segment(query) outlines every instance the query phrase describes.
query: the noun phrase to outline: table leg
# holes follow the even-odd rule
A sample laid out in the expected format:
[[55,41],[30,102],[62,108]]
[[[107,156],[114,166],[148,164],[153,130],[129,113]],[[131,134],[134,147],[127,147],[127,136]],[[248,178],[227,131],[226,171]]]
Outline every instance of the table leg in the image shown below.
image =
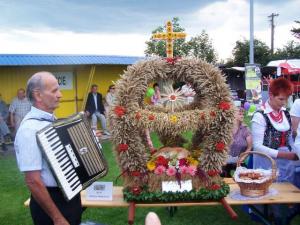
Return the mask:
[[222,197],[221,202],[223,206],[229,214],[231,218],[235,220],[236,218],[237,220],[238,215],[236,213],[232,208],[227,202],[224,197],[223,199]]
[[169,213],[170,217],[173,217],[175,213],[177,210],[177,206],[170,206],[168,207],[167,208],[167,209]]
[[282,217],[282,224],[289,224],[288,222],[289,206],[285,204],[281,204],[280,206],[280,210]]
[[130,202],[129,204],[128,215],[128,223],[129,225],[133,225],[134,224],[135,210],[136,207],[134,202]]
[[263,205],[263,212],[262,212],[258,209],[254,206],[256,205],[249,205],[249,206],[252,211],[252,213],[258,217],[264,225],[271,225],[272,223],[273,222],[269,221],[268,214],[268,205]]

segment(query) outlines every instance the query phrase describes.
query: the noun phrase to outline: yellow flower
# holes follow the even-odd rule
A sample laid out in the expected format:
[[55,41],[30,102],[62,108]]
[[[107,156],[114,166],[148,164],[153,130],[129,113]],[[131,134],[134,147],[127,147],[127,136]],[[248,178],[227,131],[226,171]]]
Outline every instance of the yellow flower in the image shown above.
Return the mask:
[[173,115],[170,116],[170,120],[172,123],[176,123],[178,120],[177,116]]
[[147,161],[147,167],[149,171],[153,171],[156,167],[155,163],[153,161],[149,161],[148,163]]
[[192,160],[190,163],[190,165],[196,166],[200,163],[196,160]]
[[193,157],[189,156],[187,158],[188,163],[191,163],[192,160],[194,160]]
[[190,165],[197,166],[199,163],[197,160],[191,157],[188,157],[187,160]]

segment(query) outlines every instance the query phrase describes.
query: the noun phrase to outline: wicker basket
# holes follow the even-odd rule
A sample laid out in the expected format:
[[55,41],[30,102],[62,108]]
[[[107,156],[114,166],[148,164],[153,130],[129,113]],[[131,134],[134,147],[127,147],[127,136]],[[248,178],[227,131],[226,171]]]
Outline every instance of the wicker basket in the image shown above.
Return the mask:
[[257,197],[265,195],[268,191],[269,187],[276,178],[276,164],[274,160],[269,156],[263,153],[255,151],[251,151],[249,152],[245,152],[241,154],[237,162],[237,167],[240,167],[242,162],[244,161],[249,154],[257,154],[263,156],[267,158],[271,161],[272,165],[272,173],[270,177],[265,182],[261,183],[252,182],[252,183],[237,182],[240,188],[241,193],[243,196],[252,197]]

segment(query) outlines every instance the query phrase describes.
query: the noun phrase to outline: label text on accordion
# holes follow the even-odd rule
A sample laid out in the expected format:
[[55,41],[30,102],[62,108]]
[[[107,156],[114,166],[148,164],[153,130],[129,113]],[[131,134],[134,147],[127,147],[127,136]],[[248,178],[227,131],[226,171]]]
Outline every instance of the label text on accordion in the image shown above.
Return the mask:
[[69,144],[65,146],[66,149],[68,153],[75,168],[77,168],[79,165],[79,163],[76,156],[75,155],[71,145]]

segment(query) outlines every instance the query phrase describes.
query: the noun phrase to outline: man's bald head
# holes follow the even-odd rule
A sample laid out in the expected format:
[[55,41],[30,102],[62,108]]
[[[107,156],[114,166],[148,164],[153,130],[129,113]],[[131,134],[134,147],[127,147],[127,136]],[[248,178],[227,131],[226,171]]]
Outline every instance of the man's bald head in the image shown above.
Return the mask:
[[45,71],[40,71],[42,72],[38,72],[32,75],[30,79],[29,79],[27,83],[27,87],[26,91],[27,97],[34,106],[35,101],[33,93],[38,90],[43,90],[45,82],[48,79],[54,78],[56,79],[54,75],[52,73]]

